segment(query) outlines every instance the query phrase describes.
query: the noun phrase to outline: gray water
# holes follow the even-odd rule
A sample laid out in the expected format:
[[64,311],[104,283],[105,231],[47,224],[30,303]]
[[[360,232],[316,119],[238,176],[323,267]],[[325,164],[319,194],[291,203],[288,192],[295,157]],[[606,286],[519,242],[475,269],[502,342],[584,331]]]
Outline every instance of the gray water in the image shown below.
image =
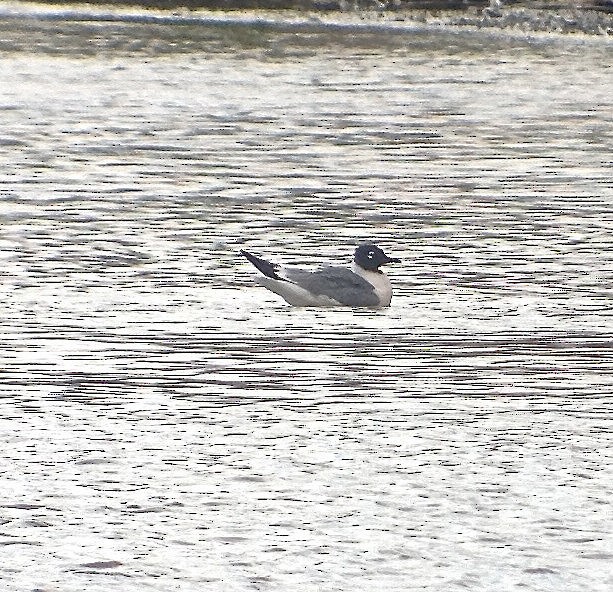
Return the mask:
[[[61,10],[46,17],[0,19],[0,270],[3,314],[0,319],[0,589],[14,591],[404,591],[610,591],[613,587],[613,452],[613,318],[612,47],[610,39],[548,35],[536,37],[453,30],[271,26],[126,19],[80,22]],[[237,255],[241,247],[282,262],[308,265],[348,262],[356,242],[373,239],[403,264],[388,267],[395,295],[387,311],[294,309],[255,284],[254,269]]]

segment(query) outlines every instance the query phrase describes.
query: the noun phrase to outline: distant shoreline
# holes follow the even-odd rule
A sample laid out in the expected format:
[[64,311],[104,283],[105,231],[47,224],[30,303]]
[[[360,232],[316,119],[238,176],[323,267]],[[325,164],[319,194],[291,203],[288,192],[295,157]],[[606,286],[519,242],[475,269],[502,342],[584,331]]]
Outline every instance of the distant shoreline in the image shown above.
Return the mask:
[[[373,10],[392,13],[397,12],[426,11],[430,12],[449,11],[471,14],[487,10],[490,5],[500,4],[500,8],[492,8],[492,15],[497,10],[531,9],[555,12],[562,11],[595,11],[613,14],[613,0],[565,0],[537,1],[505,0],[501,2],[486,0],[87,0],[83,2],[62,0],[38,0],[34,3],[44,4],[69,5],[82,3],[97,6],[111,5],[124,6],[138,6],[143,8],[164,9],[181,9],[237,10],[248,9],[283,10],[330,11]],[[32,3],[27,0],[21,0],[25,3]]]
[[[591,0],[568,2],[527,2],[515,0],[428,0],[413,1],[405,0],[129,0],[90,0],[73,2],[62,0],[21,1],[7,4],[7,13],[24,17],[49,11],[53,12],[55,6],[74,16],[75,11],[84,11],[85,18],[113,18],[128,11],[137,10],[157,22],[166,15],[170,18],[179,18],[186,22],[193,20],[225,18],[229,21],[246,18],[275,23],[288,19],[292,22],[305,18],[309,23],[335,21],[350,24],[358,22],[360,27],[371,25],[378,27],[388,25],[391,29],[405,26],[454,27],[470,30],[506,31],[515,34],[553,33],[567,35],[580,34],[610,39],[613,35],[613,0]],[[26,10],[21,15],[19,7]]]

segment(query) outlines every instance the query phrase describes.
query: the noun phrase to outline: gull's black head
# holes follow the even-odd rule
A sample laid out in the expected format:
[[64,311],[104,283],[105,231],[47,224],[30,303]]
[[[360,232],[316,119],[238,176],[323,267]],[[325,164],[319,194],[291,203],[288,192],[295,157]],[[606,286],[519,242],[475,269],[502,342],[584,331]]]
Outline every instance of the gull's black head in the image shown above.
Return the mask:
[[384,264],[401,262],[399,259],[388,257],[380,248],[373,244],[369,243],[358,245],[354,255],[354,260],[357,265],[366,270],[371,271],[379,271],[379,267]]

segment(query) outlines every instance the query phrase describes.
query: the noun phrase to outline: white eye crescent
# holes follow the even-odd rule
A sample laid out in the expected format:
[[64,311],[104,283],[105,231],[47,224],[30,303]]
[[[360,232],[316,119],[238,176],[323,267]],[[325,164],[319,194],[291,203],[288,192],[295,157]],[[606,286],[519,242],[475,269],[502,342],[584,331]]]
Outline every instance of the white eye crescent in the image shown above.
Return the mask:
[[371,259],[373,258],[375,253],[372,251],[370,251],[367,256],[370,260]]

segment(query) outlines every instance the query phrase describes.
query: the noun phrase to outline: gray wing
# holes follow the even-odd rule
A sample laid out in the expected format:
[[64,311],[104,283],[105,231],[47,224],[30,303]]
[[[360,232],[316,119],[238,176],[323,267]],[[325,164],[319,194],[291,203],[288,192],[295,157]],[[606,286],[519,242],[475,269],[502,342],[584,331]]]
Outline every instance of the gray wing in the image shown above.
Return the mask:
[[285,274],[288,280],[295,283],[306,290],[314,294],[328,296],[347,306],[377,306],[380,302],[372,285],[360,276],[356,274],[349,269],[341,267],[326,267],[314,272],[310,272],[297,269],[285,269]]

